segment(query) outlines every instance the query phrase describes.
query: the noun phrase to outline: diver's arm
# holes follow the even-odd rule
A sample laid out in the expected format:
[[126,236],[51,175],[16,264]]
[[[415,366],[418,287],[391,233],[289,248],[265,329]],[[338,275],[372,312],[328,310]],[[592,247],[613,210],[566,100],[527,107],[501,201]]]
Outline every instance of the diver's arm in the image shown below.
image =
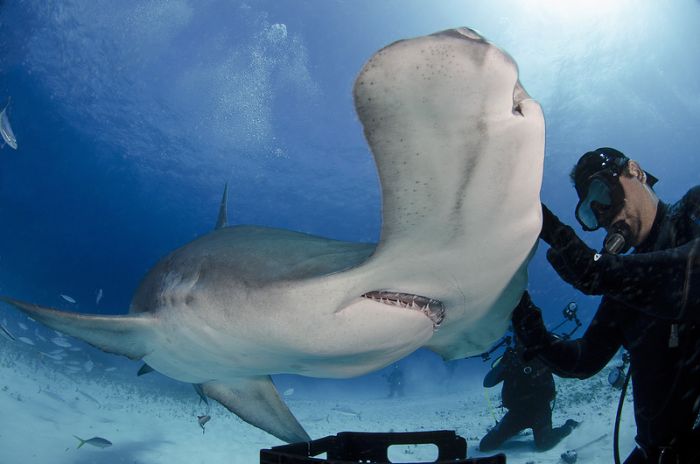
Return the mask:
[[538,358],[556,374],[561,377],[588,378],[601,370],[612,358],[622,345],[622,334],[614,318],[614,309],[617,304],[614,300],[604,299],[591,323],[582,338],[574,340],[562,340],[547,331],[542,320],[540,311],[532,303],[526,293],[513,314],[513,326],[517,336],[525,345],[530,353]]
[[700,219],[700,187],[695,187],[684,198],[684,216],[689,218],[687,236],[694,238],[681,246],[664,250],[626,255],[599,254],[585,244],[570,227],[564,224],[543,205],[543,227],[540,237],[551,246],[547,253],[547,259],[562,278],[582,292],[591,295],[606,295],[623,302],[627,306],[657,317],[669,319],[700,320],[700,311],[688,309],[700,307]]
[[601,292],[652,316],[667,319],[691,321],[700,321],[700,185],[688,190],[680,202],[680,220],[676,232],[690,240],[675,248],[658,251],[621,256],[605,256],[605,269],[599,278]]
[[504,364],[503,359],[502,359],[488,372],[483,381],[483,386],[486,388],[490,388],[495,386],[504,380],[505,367]]
[[678,320],[700,321],[700,277],[700,237],[676,248],[659,251],[621,256],[605,255],[600,258],[599,271],[595,277],[597,281],[597,293],[604,294],[620,301],[629,306],[656,317]]

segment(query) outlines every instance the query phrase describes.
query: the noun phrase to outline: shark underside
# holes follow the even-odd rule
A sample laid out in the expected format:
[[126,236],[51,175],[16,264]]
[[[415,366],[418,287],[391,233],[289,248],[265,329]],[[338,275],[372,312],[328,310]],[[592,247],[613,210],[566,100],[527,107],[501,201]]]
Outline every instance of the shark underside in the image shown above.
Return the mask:
[[177,249],[159,261],[144,277],[125,316],[101,316],[59,311],[8,298],[1,298],[45,325],[85,341],[105,351],[142,360],[150,368],[178,380],[195,384],[201,393],[216,400],[249,423],[287,442],[310,440],[276,391],[269,375],[283,373],[339,378],[361,375],[386,366],[424,346],[451,360],[482,352],[505,332],[511,312],[527,284],[527,267],[542,222],[539,197],[544,151],[544,122],[541,110],[520,85],[515,61],[472,30],[462,28],[397,42],[377,52],[362,69],[354,85],[355,106],[379,172],[382,191],[382,230],[379,244],[345,242],[288,230],[256,226],[227,226],[225,192],[215,230]]

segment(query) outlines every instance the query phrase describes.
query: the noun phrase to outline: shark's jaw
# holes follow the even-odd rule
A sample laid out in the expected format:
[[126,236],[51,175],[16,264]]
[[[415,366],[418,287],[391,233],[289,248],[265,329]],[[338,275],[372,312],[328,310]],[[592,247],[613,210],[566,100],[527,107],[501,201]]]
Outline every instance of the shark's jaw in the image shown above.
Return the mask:
[[363,294],[362,297],[385,304],[422,312],[431,320],[435,329],[439,327],[445,316],[445,309],[443,303],[439,300],[419,295],[383,290],[375,290]]

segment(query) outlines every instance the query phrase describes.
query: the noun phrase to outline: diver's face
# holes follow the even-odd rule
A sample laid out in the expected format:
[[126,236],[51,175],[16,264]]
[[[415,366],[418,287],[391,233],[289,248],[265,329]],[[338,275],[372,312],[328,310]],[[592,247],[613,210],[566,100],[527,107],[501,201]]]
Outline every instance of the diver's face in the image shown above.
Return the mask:
[[632,165],[632,161],[629,166],[622,175],[618,178],[624,193],[624,197],[623,206],[621,210],[613,219],[605,229],[609,232],[611,225],[622,220],[629,226],[632,233],[631,240],[633,246],[637,246],[648,236],[654,221],[656,213],[656,197],[651,192],[649,188],[646,184],[646,175],[636,164]]

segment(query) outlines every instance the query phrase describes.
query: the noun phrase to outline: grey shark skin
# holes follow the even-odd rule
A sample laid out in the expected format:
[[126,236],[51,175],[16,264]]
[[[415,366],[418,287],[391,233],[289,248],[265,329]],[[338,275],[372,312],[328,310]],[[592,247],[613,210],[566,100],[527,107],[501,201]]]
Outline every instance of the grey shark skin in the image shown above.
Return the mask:
[[316,377],[344,378],[360,375],[386,366],[424,346],[451,360],[481,352],[501,336],[527,282],[526,269],[542,223],[539,197],[544,151],[544,121],[540,107],[520,86],[515,61],[470,29],[462,28],[397,42],[377,52],[362,69],[354,85],[355,105],[379,171],[383,198],[381,241],[377,244],[343,242],[293,231],[255,226],[225,226],[225,195],[215,230],[168,254],[148,272],[134,296],[128,316],[100,316],[57,311],[10,299],[4,299],[44,324],[111,352],[138,359],[171,378],[200,385],[205,393],[245,420],[287,442],[310,439],[275,391],[269,374],[290,373]]

